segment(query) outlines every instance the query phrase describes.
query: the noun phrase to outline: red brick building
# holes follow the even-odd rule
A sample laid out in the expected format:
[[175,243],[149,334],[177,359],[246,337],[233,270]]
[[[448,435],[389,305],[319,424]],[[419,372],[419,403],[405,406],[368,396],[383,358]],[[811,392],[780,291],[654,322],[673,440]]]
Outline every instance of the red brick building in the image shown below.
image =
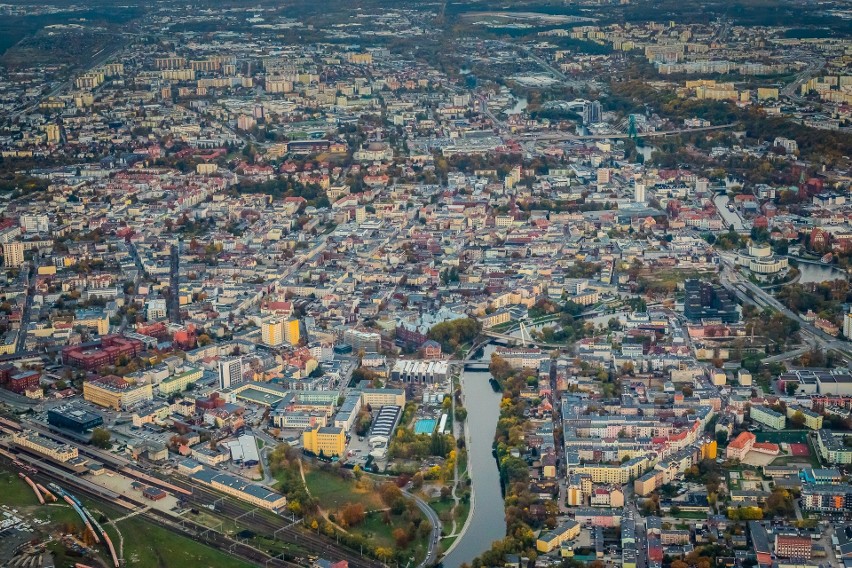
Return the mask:
[[95,370],[107,365],[113,365],[123,356],[130,360],[144,351],[144,345],[141,341],[120,336],[104,336],[97,345],[88,344],[84,346],[72,346],[62,349],[62,360],[64,364],[88,370]]
[[810,536],[780,535],[776,535],[775,542],[775,553],[777,557],[785,558],[806,559],[810,559],[812,554],[812,542]]

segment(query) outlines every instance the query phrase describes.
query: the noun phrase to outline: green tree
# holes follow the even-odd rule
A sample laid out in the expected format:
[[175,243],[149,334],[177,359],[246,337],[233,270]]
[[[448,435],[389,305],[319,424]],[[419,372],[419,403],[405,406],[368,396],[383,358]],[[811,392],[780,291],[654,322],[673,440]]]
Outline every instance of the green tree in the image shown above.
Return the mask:
[[104,428],[95,428],[92,433],[91,443],[97,447],[105,449],[109,449],[111,446],[111,433]]

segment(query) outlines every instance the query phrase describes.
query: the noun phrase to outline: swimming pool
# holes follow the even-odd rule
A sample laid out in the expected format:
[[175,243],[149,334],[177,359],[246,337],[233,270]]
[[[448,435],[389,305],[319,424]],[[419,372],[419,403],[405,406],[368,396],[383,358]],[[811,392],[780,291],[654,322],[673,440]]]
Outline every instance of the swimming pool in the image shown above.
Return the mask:
[[415,422],[414,429],[414,434],[432,434],[434,431],[437,423],[437,419],[427,419],[419,419]]

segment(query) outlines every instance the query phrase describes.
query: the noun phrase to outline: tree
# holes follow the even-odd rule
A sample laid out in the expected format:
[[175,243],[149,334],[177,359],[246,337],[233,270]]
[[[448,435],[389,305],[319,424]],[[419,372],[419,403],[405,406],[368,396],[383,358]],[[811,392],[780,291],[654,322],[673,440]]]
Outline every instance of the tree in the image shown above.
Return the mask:
[[791,423],[795,424],[795,425],[800,427],[805,424],[805,416],[801,410],[796,410],[790,419]]
[[346,526],[350,527],[358,525],[364,521],[366,515],[364,507],[361,503],[349,503],[339,512],[339,520]]
[[791,396],[795,394],[799,386],[797,382],[791,381],[789,381],[785,383],[785,389],[787,396]]
[[109,449],[111,446],[111,433],[104,428],[95,428],[92,433],[91,442],[94,446],[105,449]]
[[392,535],[394,539],[397,549],[405,549],[409,541],[408,532],[401,528],[397,528],[392,531]]

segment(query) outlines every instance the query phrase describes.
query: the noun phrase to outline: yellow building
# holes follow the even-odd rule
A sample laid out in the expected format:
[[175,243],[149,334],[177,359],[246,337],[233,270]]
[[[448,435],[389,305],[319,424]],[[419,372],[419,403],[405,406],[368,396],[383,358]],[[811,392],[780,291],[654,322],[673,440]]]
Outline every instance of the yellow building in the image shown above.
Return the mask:
[[54,144],[59,143],[61,138],[61,134],[60,127],[56,124],[47,124],[45,131],[48,144]]
[[823,425],[823,416],[803,407],[791,405],[787,407],[786,414],[787,418],[791,419],[797,412],[801,412],[804,417],[804,425],[809,428],[815,430],[821,429]]
[[74,327],[80,326],[89,328],[95,331],[99,335],[107,335],[109,332],[109,320],[102,312],[96,311],[88,311],[78,310],[73,323]]
[[779,88],[761,87],[757,88],[757,97],[759,101],[763,101],[773,99],[779,99]]
[[574,467],[572,473],[583,474],[591,475],[591,479],[593,483],[624,484],[641,476],[648,467],[649,463],[646,457],[641,457],[633,458],[622,464],[587,464]]
[[405,391],[402,389],[364,389],[361,394],[362,406],[370,406],[374,408],[379,408],[388,405],[394,405],[402,407],[405,405]]
[[702,459],[710,459],[715,460],[717,457],[718,448],[716,440],[712,440],[704,443],[701,448]]
[[330,457],[343,455],[345,448],[345,433],[342,427],[326,426],[324,427],[317,427],[303,432],[302,440],[303,444],[303,449],[314,454]]
[[[284,331],[285,325],[283,321],[278,319],[272,319],[261,323],[261,337],[264,344],[273,346],[277,346],[282,344],[284,340]],[[298,338],[298,323],[296,320],[296,334]]]
[[572,540],[578,536],[580,532],[580,524],[573,520],[569,520],[550,531],[542,532],[539,536],[536,543],[536,547],[539,552],[548,553],[559,547],[566,542]]
[[283,324],[284,340],[292,345],[298,345],[300,338],[299,320],[295,319],[292,319]]
[[60,462],[65,462],[78,457],[78,449],[68,444],[58,443],[48,438],[41,436],[34,432],[24,431],[24,432],[13,434],[12,440],[16,445],[30,449],[38,453]]
[[481,318],[482,326],[483,328],[488,329],[493,327],[510,321],[511,314],[509,310],[502,309],[486,315]]
[[83,387],[84,399],[100,406],[121,410],[138,403],[153,400],[153,390],[151,384],[133,384],[117,377],[105,377],[100,380],[84,382]]

